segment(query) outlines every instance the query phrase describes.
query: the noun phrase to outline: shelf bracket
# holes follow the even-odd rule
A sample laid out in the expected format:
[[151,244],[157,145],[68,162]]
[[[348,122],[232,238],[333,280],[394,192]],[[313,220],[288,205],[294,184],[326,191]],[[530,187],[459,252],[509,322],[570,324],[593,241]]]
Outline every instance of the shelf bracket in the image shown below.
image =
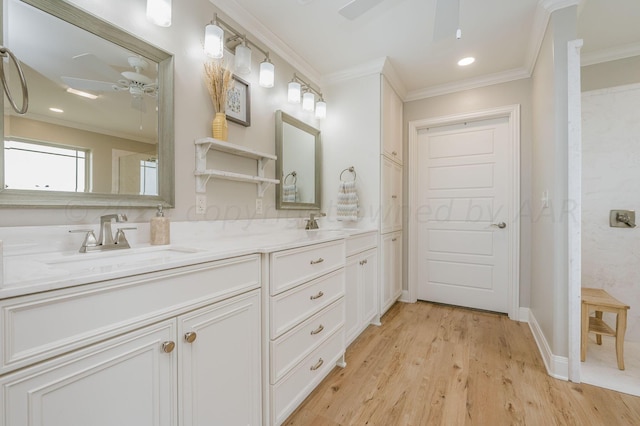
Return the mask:
[[258,184],[257,188],[258,198],[263,198],[266,191],[271,184],[270,182],[262,182]]
[[201,144],[196,144],[196,170],[206,170],[206,164],[207,154],[209,150],[212,145],[211,143],[205,143]]
[[197,175],[195,176],[196,180],[196,193],[206,193],[206,187],[208,182],[211,177],[210,175]]

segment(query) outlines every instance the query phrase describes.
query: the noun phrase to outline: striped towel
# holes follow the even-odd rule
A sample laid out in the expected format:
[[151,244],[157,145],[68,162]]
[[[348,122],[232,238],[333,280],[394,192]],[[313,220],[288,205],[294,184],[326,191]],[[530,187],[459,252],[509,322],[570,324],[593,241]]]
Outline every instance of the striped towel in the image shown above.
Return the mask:
[[297,200],[297,188],[295,184],[290,184],[288,185],[283,185],[283,197],[282,201],[285,202],[296,202]]
[[337,199],[337,220],[342,221],[358,221],[359,203],[355,182],[356,181],[340,181]]

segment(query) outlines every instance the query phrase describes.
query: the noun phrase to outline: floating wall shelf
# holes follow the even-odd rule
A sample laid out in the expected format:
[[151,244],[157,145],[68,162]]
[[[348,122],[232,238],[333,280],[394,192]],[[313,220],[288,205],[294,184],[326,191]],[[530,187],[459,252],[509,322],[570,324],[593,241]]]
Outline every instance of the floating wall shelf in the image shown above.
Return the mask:
[[[205,193],[207,183],[211,177],[215,178],[253,183],[258,185],[258,197],[263,197],[266,190],[271,184],[279,184],[280,180],[267,178],[264,175],[264,170],[266,163],[270,160],[276,160],[277,156],[270,154],[257,151],[238,145],[208,137],[195,140],[196,150],[196,169],[194,173],[196,180],[196,193]],[[215,169],[206,169],[206,162],[207,154],[210,149],[257,160],[257,176],[238,173]]]

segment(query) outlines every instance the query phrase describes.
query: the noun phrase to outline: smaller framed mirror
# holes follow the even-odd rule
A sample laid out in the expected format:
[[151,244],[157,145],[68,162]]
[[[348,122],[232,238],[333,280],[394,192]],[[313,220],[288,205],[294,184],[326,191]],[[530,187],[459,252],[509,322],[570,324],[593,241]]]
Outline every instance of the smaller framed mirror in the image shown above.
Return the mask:
[[321,131],[279,110],[276,113],[276,173],[281,183],[277,186],[276,197],[276,209],[319,210],[321,205]]

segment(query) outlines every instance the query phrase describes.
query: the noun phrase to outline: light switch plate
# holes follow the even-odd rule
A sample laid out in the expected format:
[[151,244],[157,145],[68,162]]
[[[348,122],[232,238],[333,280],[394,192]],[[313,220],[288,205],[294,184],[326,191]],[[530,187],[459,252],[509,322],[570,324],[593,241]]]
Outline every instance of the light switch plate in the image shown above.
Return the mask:
[[610,210],[610,227],[629,228],[634,228],[636,223],[635,218],[635,210]]

